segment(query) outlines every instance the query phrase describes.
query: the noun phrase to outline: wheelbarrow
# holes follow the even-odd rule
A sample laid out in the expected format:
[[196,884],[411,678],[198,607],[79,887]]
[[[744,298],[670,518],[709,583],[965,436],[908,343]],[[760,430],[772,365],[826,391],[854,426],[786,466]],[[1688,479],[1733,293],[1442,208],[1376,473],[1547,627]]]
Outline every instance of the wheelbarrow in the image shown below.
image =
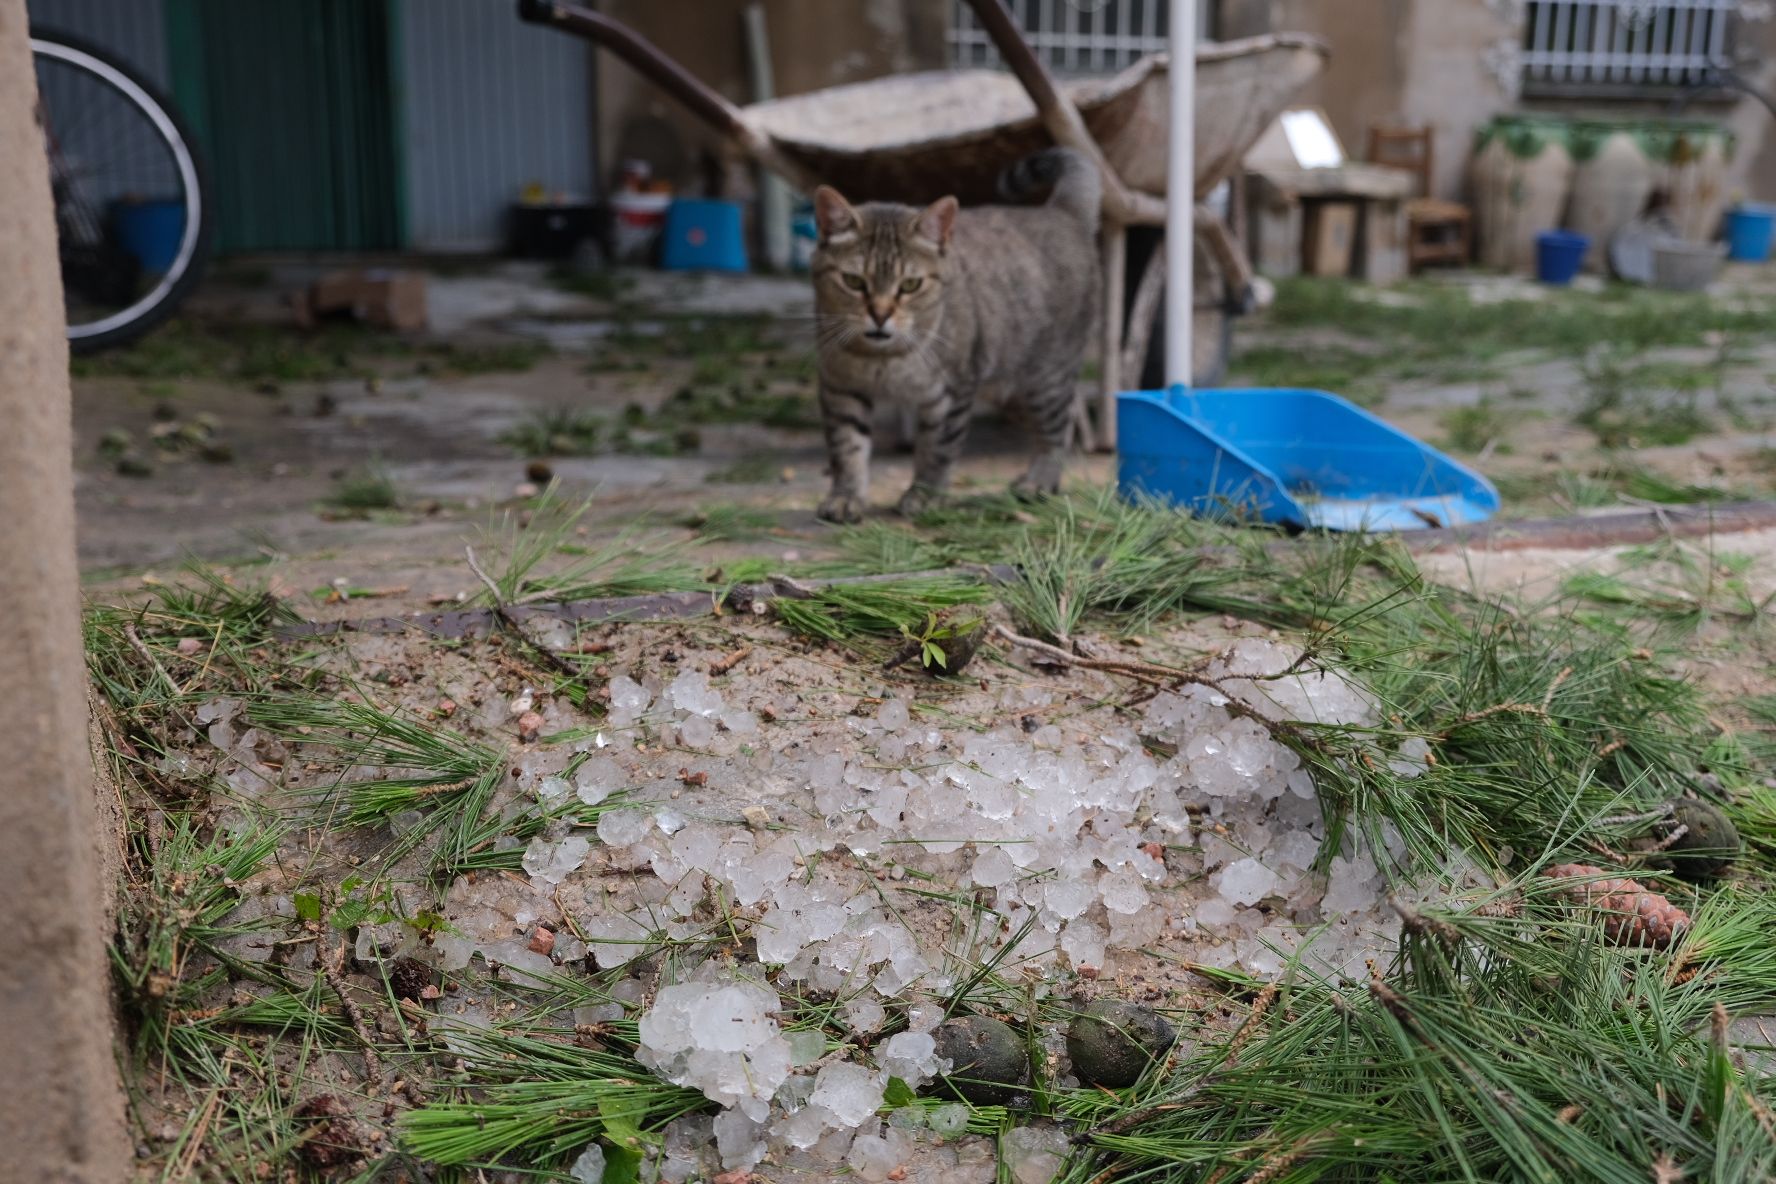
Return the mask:
[[[1087,445],[1115,448],[1115,402],[1125,371],[1138,374],[1146,357],[1163,290],[1163,252],[1155,250],[1133,296],[1124,333],[1126,227],[1163,226],[1170,61],[1166,55],[1145,58],[1113,77],[1055,81],[1037,58],[1000,0],[967,0],[1013,72],[969,70],[893,76],[738,108],[624,24],[568,0],[519,0],[521,17],[587,38],[616,54],[729,139],[744,155],[804,191],[826,182],[855,197],[923,204],[952,193],[965,203],[993,201],[998,174],[1015,161],[1054,142],[1080,151],[1097,162],[1105,177],[1102,392],[1095,442],[1082,416],[1080,426]],[[1193,232],[1200,241],[1192,314],[1199,378],[1217,375],[1225,361],[1231,317],[1251,306],[1252,268],[1226,221],[1201,201],[1236,171],[1245,153],[1326,61],[1325,44],[1304,35],[1279,34],[1202,46],[1193,54],[1200,102],[1195,113]]]

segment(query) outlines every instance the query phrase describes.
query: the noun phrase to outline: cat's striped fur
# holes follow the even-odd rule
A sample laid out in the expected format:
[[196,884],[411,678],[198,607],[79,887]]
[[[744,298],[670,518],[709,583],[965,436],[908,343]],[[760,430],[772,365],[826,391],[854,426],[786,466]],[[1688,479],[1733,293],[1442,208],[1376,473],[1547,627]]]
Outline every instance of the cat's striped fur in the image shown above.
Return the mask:
[[985,383],[1002,386],[1022,398],[1041,435],[1038,454],[1013,489],[1023,495],[1054,492],[1061,479],[1079,369],[1095,323],[1099,291],[1097,239],[1101,180],[1089,161],[1066,149],[1049,149],[1009,169],[1001,188],[1013,195],[1049,187],[1047,202],[1034,206],[987,206],[964,210],[947,197],[922,210],[883,202],[853,206],[831,188],[818,189],[815,201],[820,240],[812,261],[819,332],[820,397],[832,475],[832,490],[818,508],[821,518],[855,522],[867,505],[871,428],[879,405],[910,405],[916,420],[914,482],[898,503],[902,513],[916,513],[943,495],[963,442],[976,393]]

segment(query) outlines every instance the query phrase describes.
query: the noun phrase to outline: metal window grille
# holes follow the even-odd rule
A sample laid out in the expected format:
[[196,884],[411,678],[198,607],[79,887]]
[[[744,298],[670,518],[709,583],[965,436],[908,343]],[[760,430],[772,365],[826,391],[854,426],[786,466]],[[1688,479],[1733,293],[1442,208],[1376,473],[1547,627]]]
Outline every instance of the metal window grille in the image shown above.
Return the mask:
[[[1166,51],[1169,37],[1169,0],[1008,0],[1008,7],[1039,57],[1057,74],[1108,74],[1121,70],[1145,55]],[[988,34],[978,24],[972,10],[961,0],[953,0],[953,15],[949,37],[952,64],[957,68],[1002,67],[1002,62]],[[1210,2],[1199,3],[1199,36],[1208,36]]]
[[1525,91],[1630,94],[1696,85],[1705,81],[1710,66],[1728,64],[1732,27],[1739,0],[1532,0],[1527,4],[1522,65]]

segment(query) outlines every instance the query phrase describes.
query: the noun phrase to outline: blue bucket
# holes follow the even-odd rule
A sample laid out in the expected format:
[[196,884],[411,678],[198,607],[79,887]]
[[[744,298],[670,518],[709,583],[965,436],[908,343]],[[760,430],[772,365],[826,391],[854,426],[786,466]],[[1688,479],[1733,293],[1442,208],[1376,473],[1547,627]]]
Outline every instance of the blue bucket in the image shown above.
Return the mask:
[[742,228],[742,212],[738,202],[706,199],[679,199],[672,202],[666,215],[661,252],[661,267],[667,270],[705,270],[747,272],[749,267]]
[[170,269],[177,256],[185,231],[185,202],[174,199],[156,200],[120,200],[112,203],[110,209],[112,226],[119,245],[139,262],[144,272],[151,275],[162,275]]
[[1542,282],[1553,285],[1569,285],[1579,270],[1592,242],[1588,236],[1568,231],[1548,230],[1539,233],[1536,238],[1537,278]]
[[1770,259],[1776,235],[1776,207],[1746,203],[1731,210],[1727,217],[1727,236],[1730,258],[1736,261],[1760,263]]

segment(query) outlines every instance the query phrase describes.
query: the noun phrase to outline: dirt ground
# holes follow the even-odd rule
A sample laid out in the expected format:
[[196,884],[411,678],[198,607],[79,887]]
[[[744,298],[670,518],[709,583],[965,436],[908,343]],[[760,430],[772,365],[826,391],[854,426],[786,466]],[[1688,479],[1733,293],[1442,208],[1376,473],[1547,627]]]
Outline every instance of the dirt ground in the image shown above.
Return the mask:
[[[134,635],[126,613],[101,620],[106,667],[136,698],[113,742],[150,794],[144,868],[179,867],[167,820],[188,810],[215,849],[192,852],[175,889],[212,877],[241,930],[214,939],[215,977],[186,969],[173,998],[145,970],[137,1004],[173,1031],[263,1023],[330,989],[366,1055],[230,1043],[217,1080],[138,1114],[145,1172],[211,1157],[218,1177],[258,1175],[285,1150],[344,1138],[291,1104],[310,1082],[332,1082],[354,1154],[372,1159],[413,1132],[407,1117],[462,1084],[497,1090],[492,1041],[524,1019],[573,1013],[575,1049],[598,1054],[603,1025],[655,1006],[663,984],[724,983],[748,966],[782,963],[783,1015],[821,1013],[835,1048],[888,1056],[876,988],[851,995],[850,939],[878,943],[885,1002],[922,974],[946,991],[1000,943],[1032,963],[995,990],[1036,1018],[1044,972],[1076,995],[1148,1000],[1178,1021],[1186,1045],[1232,1030],[1246,1001],[1213,985],[1216,969],[1267,979],[1322,919],[1326,972],[1355,981],[1400,932],[1372,855],[1349,843],[1310,871],[1327,831],[1310,777],[1261,719],[1389,729],[1371,700],[1309,664],[1296,639],[1217,612],[1129,636],[1075,637],[1084,650],[1217,680],[1151,695],[1106,674],[1057,667],[1010,640],[959,679],[934,679],[750,616],[559,629],[545,641],[343,632],[283,647],[242,624],[242,645],[168,608]],[[549,556],[616,542],[714,574],[744,556],[760,571],[836,554],[839,534],[811,515],[825,480],[820,434],[809,420],[810,307],[801,281],[637,276],[564,283],[521,266],[441,270],[432,276],[433,333],[411,342],[337,329],[305,338],[283,323],[282,298],[312,267],[231,267],[175,326],[129,351],[80,362],[75,383],[80,553],[94,603],[136,595],[195,558],[270,589],[313,621],[453,606],[481,589],[462,548],[513,565],[524,534],[498,535],[501,520],[529,523],[548,496],[590,504]],[[1508,516],[1569,513],[1771,493],[1767,425],[1776,343],[1755,337],[1610,355],[1606,329],[1583,353],[1507,352],[1465,375],[1352,363],[1352,333],[1270,317],[1250,326],[1234,375],[1280,383],[1276,355],[1351,366],[1364,400],[1411,433],[1447,444],[1502,484]],[[1456,550],[1424,557],[1424,573],[1454,587],[1670,620],[1690,645],[1681,667],[1723,704],[1771,693],[1769,642],[1759,625],[1776,593],[1776,529],[1589,550]],[[910,1142],[872,1116],[860,1128],[914,1184],[980,1184],[1005,1175],[984,1137]],[[667,1128],[666,1163],[687,1172],[748,1164],[723,1144],[759,1133],[725,1114]],[[993,414],[977,426],[957,495],[999,491],[1024,465],[1018,427]],[[202,1140],[207,1102],[243,1076],[265,1093],[270,1135]],[[1375,755],[1406,779],[1435,767],[1424,738],[1389,737]],[[875,502],[888,505],[911,471],[883,423]],[[768,1162],[766,1180],[832,1178],[831,1164],[793,1154]],[[1090,455],[1070,471],[1080,493],[1114,477],[1110,458]],[[403,721],[425,721],[412,749],[361,747]],[[323,1048],[350,1043],[329,1012],[305,1030]],[[1099,899],[1061,905],[1096,857]],[[842,902],[851,921],[818,936],[807,917]],[[1537,685],[1543,717],[1568,677],[1568,668]],[[818,1076],[810,1060],[787,1093],[806,1104]],[[529,998],[523,975],[559,974],[547,998]],[[1472,870],[1449,848],[1442,874],[1465,884]],[[1053,1025],[1042,1036],[1051,1067],[1067,1063]],[[1004,925],[973,931],[992,892]],[[1450,728],[1489,718],[1515,701],[1461,713]],[[1762,299],[1753,275],[1720,299]],[[263,837],[265,850],[235,866],[230,853]],[[137,907],[170,894],[138,883]]]

